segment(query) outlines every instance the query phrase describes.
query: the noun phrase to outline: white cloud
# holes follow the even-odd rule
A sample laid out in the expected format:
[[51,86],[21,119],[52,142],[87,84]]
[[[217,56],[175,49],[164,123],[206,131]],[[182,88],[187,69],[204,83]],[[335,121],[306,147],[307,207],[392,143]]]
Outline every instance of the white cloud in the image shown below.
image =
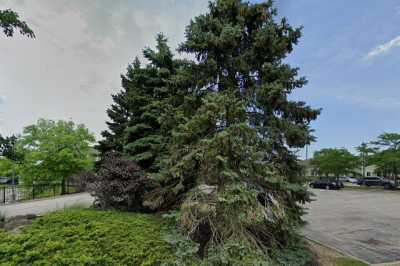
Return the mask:
[[389,53],[392,50],[397,47],[400,47],[400,36],[397,36],[397,37],[383,44],[378,46],[369,52],[367,56],[366,57],[367,59],[371,59],[381,55]]

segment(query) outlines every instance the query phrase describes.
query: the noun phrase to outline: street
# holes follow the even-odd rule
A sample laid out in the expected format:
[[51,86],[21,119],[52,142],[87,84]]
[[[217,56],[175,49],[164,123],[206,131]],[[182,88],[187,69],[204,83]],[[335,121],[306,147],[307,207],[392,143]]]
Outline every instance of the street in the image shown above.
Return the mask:
[[20,215],[24,215],[33,214],[40,215],[57,210],[70,207],[77,206],[90,206],[93,202],[93,198],[90,194],[86,193],[77,193],[79,194],[74,194],[62,196],[51,198],[40,199],[31,201],[16,203],[5,205],[0,206],[0,213],[6,217],[4,218],[9,218],[14,217]]

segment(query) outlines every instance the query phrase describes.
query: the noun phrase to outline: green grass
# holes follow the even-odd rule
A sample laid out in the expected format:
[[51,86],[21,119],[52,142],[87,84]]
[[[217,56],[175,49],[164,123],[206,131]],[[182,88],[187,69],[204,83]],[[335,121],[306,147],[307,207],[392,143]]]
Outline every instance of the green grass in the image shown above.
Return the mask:
[[389,191],[399,191],[397,190],[387,190],[382,187],[378,187],[358,186],[346,186],[346,184],[344,190],[357,190],[370,191],[374,192]]
[[20,234],[15,235],[0,231],[0,265],[120,265],[140,265],[144,266],[159,265],[163,262],[174,260],[172,249],[163,239],[166,229],[157,217],[150,215],[123,213],[108,211],[100,211],[88,209],[68,209],[53,213],[35,221]]
[[362,262],[355,260],[347,258],[337,258],[336,260],[335,258],[334,265],[337,266],[367,266],[369,265]]

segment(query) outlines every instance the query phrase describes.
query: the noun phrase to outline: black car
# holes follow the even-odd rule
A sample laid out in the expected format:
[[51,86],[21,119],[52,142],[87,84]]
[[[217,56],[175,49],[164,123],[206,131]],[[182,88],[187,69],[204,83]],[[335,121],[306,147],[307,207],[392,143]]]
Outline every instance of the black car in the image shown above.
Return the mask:
[[395,180],[390,180],[384,179],[383,182],[383,187],[386,189],[399,189],[400,185],[399,182],[393,181]]
[[332,179],[320,179],[322,180],[318,180],[311,182],[309,186],[312,188],[320,188],[329,190],[332,189],[340,189],[344,187],[343,183],[341,181],[337,181]]
[[364,185],[369,187],[370,186],[384,186],[385,181],[382,178],[378,177],[367,177],[359,179],[358,184],[359,185]]
[[12,178],[6,177],[0,177],[0,185],[11,185],[15,184],[16,186],[18,183],[18,179],[14,179],[14,181]]
[[358,183],[360,185],[364,185],[369,187],[372,186],[380,186],[385,188],[386,189],[395,189],[399,188],[399,183],[392,180],[385,179],[378,177],[365,177],[367,178],[360,179]]

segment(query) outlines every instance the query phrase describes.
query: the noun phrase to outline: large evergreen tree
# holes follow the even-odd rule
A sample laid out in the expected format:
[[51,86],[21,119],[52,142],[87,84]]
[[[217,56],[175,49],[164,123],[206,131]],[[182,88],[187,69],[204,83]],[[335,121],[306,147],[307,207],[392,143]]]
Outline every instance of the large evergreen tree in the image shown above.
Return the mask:
[[145,67],[141,67],[138,61],[128,68],[128,74],[122,77],[123,90],[114,97],[114,105],[107,111],[111,120],[108,124],[110,129],[102,134],[106,139],[99,145],[103,153],[109,150],[122,151],[146,169],[156,173],[163,178],[154,190],[145,192],[142,205],[149,210],[164,210],[174,206],[180,206],[179,227],[192,239],[200,244],[200,255],[209,257],[210,265],[265,265],[267,259],[264,254],[272,254],[271,250],[290,247],[296,240],[294,230],[301,222],[302,204],[309,200],[309,195],[302,183],[300,168],[293,150],[302,147],[314,140],[309,123],[317,118],[319,111],[308,106],[303,102],[288,99],[291,92],[306,85],[306,79],[298,76],[298,70],[283,61],[297,43],[301,35],[301,29],[290,26],[285,19],[278,20],[271,1],[255,4],[238,0],[217,0],[209,4],[209,12],[195,18],[186,29],[186,41],[180,45],[178,51],[196,57],[194,61],[174,60],[163,36],[157,37],[157,50],[146,49],[143,54],[150,63]]
[[142,67],[137,57],[132,65],[128,65],[127,74],[122,76],[122,91],[113,96],[114,104],[106,111],[111,121],[107,122],[109,130],[102,132],[104,138],[98,147],[102,154],[104,154],[109,151],[117,151],[122,152],[140,165],[143,169],[154,171],[158,169],[160,159],[164,153],[168,135],[162,127],[160,121],[163,114],[163,106],[170,94],[171,86],[171,80],[181,62],[180,60],[175,60],[171,51],[167,44],[167,40],[161,33],[157,37],[157,42],[156,51],[149,48],[144,49],[143,54],[144,58],[149,62],[146,66]]
[[180,223],[190,237],[201,244],[203,253],[210,247],[223,248],[239,242],[251,253],[255,250],[266,250],[274,246],[286,246],[290,244],[292,230],[300,220],[302,209],[299,204],[309,199],[300,179],[300,172],[296,157],[292,149],[303,147],[314,139],[309,126],[310,122],[318,117],[319,111],[311,108],[304,103],[288,99],[290,92],[307,84],[305,78],[298,77],[298,70],[290,66],[283,61],[297,43],[301,35],[300,29],[291,27],[284,18],[278,21],[271,1],[254,5],[240,0],[218,0],[209,4],[209,12],[194,19],[186,29],[186,40],[178,50],[194,55],[197,59],[186,71],[185,75],[196,81],[188,90],[192,94],[186,97],[186,103],[177,109],[177,114],[185,114],[186,119],[174,131],[168,167],[171,178],[176,180],[177,184],[173,190],[177,193],[190,190],[181,208]]
[[251,125],[257,129],[268,149],[265,159],[277,166],[284,175],[289,176],[298,171],[295,154],[290,149],[303,147],[314,139],[310,133],[309,124],[320,112],[309,107],[305,103],[287,99],[292,90],[303,87],[307,81],[302,77],[298,78],[298,69],[290,67],[283,60],[293,49],[301,35],[300,28],[294,28],[289,25],[286,20],[276,21],[276,11],[272,6],[272,0],[265,3],[252,5],[238,0],[220,0],[210,4],[210,13],[195,18],[188,27],[186,33],[186,42],[180,46],[180,51],[195,55],[198,61],[192,75],[198,81],[193,89],[199,93],[206,91],[233,91],[235,96],[247,101],[246,107]]

